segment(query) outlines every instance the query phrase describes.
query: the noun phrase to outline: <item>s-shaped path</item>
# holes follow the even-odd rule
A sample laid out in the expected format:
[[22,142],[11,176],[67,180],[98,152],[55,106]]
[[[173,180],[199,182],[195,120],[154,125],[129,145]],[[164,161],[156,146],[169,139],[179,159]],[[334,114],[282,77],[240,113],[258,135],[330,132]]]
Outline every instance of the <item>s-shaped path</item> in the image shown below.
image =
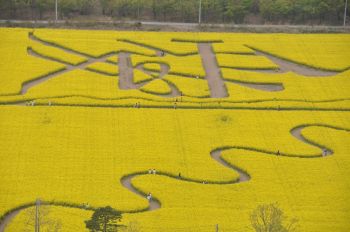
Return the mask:
[[[159,175],[169,177],[177,180],[201,184],[205,183],[206,184],[225,185],[230,184],[237,184],[251,180],[250,174],[242,169],[231,164],[222,158],[221,155],[222,151],[229,150],[244,150],[258,152],[267,155],[278,155],[276,151],[268,151],[257,148],[253,148],[236,146],[237,147],[224,147],[212,150],[210,153],[211,158],[212,158],[221,165],[234,171],[239,173],[239,178],[226,181],[218,181],[196,180],[185,177],[180,178],[172,174],[162,172],[158,172],[154,175]],[[350,129],[343,128],[322,124],[302,124],[291,129],[290,132],[292,136],[302,142],[310,145],[314,147],[319,148],[321,152],[312,156],[305,156],[301,154],[289,154],[281,152],[278,156],[304,158],[318,158],[334,154],[333,150],[322,145],[317,144],[306,138],[302,135],[302,130],[309,127],[321,127],[336,130],[350,132]],[[122,177],[120,181],[123,186],[133,193],[143,198],[146,198],[146,193],[140,190],[132,184],[132,180],[138,176],[149,175],[147,170],[142,172],[132,173]],[[0,223],[0,232],[4,232],[6,227],[17,214],[22,210],[34,205],[34,203],[25,207],[13,209],[5,215]],[[161,207],[161,202],[154,196],[149,202],[149,206],[143,209],[135,211],[126,211],[122,213],[132,213],[157,210]],[[81,208],[77,206],[69,206],[75,208]],[[59,204],[50,204],[54,206]]]
[[[222,151],[229,150],[245,150],[257,152],[268,155],[282,156],[286,157],[307,158],[319,158],[331,155],[335,152],[325,146],[317,144],[309,140],[302,135],[302,129],[310,127],[320,127],[337,130],[350,132],[350,129],[341,128],[329,125],[317,124],[313,124],[305,125],[303,124],[292,128],[290,132],[292,136],[302,142],[310,145],[314,147],[319,148],[321,152],[312,156],[306,156],[302,154],[289,154],[281,152],[272,151],[268,151],[257,148],[241,147],[240,146],[234,147],[224,147],[212,150],[210,153],[211,158],[223,166],[232,170],[239,174],[239,178],[226,181],[219,181],[197,180],[192,179],[185,177],[180,178],[172,174],[162,172],[158,172],[154,175],[168,176],[167,177],[181,181],[203,184],[203,183],[208,184],[224,185],[229,184],[237,184],[243,182],[249,181],[251,178],[249,173],[238,167],[233,165],[225,160],[221,156]],[[121,178],[121,184],[126,188],[135,194],[141,197],[146,198],[147,194],[143,192],[133,185],[132,182],[133,179],[139,176],[148,175],[152,175],[145,171],[141,172],[129,174]],[[149,202],[149,206],[146,208],[139,211],[152,211],[161,208],[161,203],[155,196]]]

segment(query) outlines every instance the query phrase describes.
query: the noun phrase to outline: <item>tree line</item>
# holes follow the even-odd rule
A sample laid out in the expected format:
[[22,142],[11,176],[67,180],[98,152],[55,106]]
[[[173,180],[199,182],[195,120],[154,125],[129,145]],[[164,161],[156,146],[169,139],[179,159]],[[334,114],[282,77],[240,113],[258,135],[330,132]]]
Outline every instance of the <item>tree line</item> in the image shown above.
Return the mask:
[[[255,24],[268,23],[281,24],[285,23],[294,24],[331,24],[336,25],[341,23],[343,19],[345,0],[202,0],[202,22],[207,23],[248,23]],[[74,18],[78,16],[104,16],[116,19],[146,20],[165,21],[188,22],[198,22],[199,0],[58,0],[59,12],[60,19],[65,19]],[[0,0],[0,19],[54,19],[55,0]]]

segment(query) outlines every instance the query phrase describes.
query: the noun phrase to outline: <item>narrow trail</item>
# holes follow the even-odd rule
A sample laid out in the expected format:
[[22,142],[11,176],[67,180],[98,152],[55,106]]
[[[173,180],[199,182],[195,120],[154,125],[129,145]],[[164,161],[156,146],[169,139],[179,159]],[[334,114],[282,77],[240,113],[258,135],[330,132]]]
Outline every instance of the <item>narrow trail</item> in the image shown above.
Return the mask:
[[[194,180],[186,177],[179,177],[168,173],[158,172],[155,175],[165,176],[176,180],[189,182],[201,184],[212,184],[219,185],[232,184],[236,184],[249,181],[251,178],[248,172],[247,172],[242,169],[231,164],[222,158],[221,155],[222,151],[231,150],[245,150],[258,152],[266,155],[270,155],[286,157],[304,158],[308,159],[313,158],[319,158],[328,156],[334,153],[331,149],[321,145],[316,144],[305,138],[302,134],[302,130],[309,127],[319,127],[350,132],[350,129],[346,129],[332,126],[328,125],[316,124],[309,125],[300,125],[296,127],[292,128],[290,132],[292,136],[302,142],[312,146],[320,149],[321,152],[312,156],[305,156],[301,154],[295,154],[277,153],[277,151],[266,151],[254,148],[238,147],[229,147],[219,148],[211,151],[210,154],[211,158],[213,159],[221,165],[234,171],[239,174],[239,178],[231,180],[225,181]],[[143,192],[133,185],[132,182],[133,179],[139,176],[148,175],[153,175],[155,174],[150,174],[146,171],[142,172],[134,173],[124,176],[121,180],[122,185],[127,189],[133,193],[141,197],[146,198],[147,194]],[[149,206],[145,209],[140,210],[142,211],[152,211],[161,208],[161,203],[157,198],[153,198],[149,203]]]
[[[349,112],[350,110],[349,108],[326,108],[304,107],[300,108],[277,106],[273,106],[269,108],[263,107],[250,107],[234,106],[226,107],[221,105],[221,103],[237,104],[244,103],[248,104],[269,102],[282,103],[284,102],[297,103],[303,102],[316,104],[325,103],[350,102],[350,98],[331,99],[325,100],[304,100],[300,99],[266,98],[267,99],[245,100],[236,100],[238,101],[221,99],[219,101],[215,101],[205,100],[201,101],[202,104],[217,103],[217,105],[210,107],[204,107],[200,105],[197,106],[185,107],[180,104],[178,106],[179,109],[203,109],[214,110],[218,109],[247,110],[281,111],[332,111]],[[95,100],[100,100],[104,101],[115,100],[121,101],[126,100],[132,100],[137,101],[141,100],[148,101],[151,99],[145,98],[138,98],[131,96],[120,97],[116,98],[92,97],[88,95],[83,95],[80,94],[76,95],[60,95],[48,97],[44,97],[32,98],[24,100],[13,101],[4,103],[0,103],[0,105],[14,105],[29,106],[26,104],[30,101],[58,99],[73,98],[83,98]],[[107,104],[93,105],[81,104],[77,104],[55,103],[55,106],[78,107],[110,108],[127,108],[134,107],[134,105],[120,105],[122,106]],[[152,99],[153,102],[166,103],[174,103],[166,99],[162,100],[158,99]],[[190,100],[183,99],[179,101],[182,103],[194,103]],[[166,106],[162,106],[162,108],[167,109],[173,109],[173,105]],[[37,106],[42,106],[48,104],[37,104]],[[149,108],[160,108],[158,107],[146,106]]]
[[[224,147],[212,150],[210,153],[211,158],[224,167],[230,169],[239,174],[239,178],[226,181],[197,180],[185,177],[181,177],[168,173],[158,171],[154,174],[151,174],[147,171],[133,173],[126,175],[120,179],[121,185],[133,193],[146,200],[147,194],[136,187],[132,183],[133,179],[145,175],[158,175],[182,181],[200,184],[217,185],[237,184],[249,181],[251,177],[249,173],[240,168],[233,165],[222,158],[221,155],[222,151],[233,150],[244,150],[258,152],[262,154],[284,157],[305,158],[305,159],[325,157],[334,154],[333,150],[322,145],[317,144],[309,140],[302,135],[303,129],[311,127],[317,127],[330,129],[349,132],[350,134],[350,129],[342,128],[329,125],[319,124],[312,124],[308,125],[300,125],[295,127],[290,130],[290,134],[295,138],[304,143],[320,149],[321,152],[312,156],[305,156],[301,154],[288,154],[282,152],[278,154],[276,151],[265,151],[257,148],[237,147]],[[161,208],[161,202],[154,195],[150,201],[149,199],[149,204],[146,208],[135,211],[125,211],[122,213],[138,213],[148,211],[153,211]],[[0,223],[0,232],[5,232],[6,227],[19,212],[25,208],[20,209],[15,209],[6,214]]]
[[17,209],[13,211],[6,216],[0,223],[0,232],[5,232],[5,229],[10,223],[13,219],[14,218],[19,214],[22,209]]
[[[135,174],[126,176],[122,178],[121,177],[120,183],[121,181],[122,186],[126,188],[135,194],[143,198],[147,196],[147,194],[140,191],[132,184],[132,179],[140,175],[147,175],[144,173],[142,174]],[[157,199],[153,197],[153,198],[149,200],[149,207],[141,211],[153,211],[161,208],[161,203]]]

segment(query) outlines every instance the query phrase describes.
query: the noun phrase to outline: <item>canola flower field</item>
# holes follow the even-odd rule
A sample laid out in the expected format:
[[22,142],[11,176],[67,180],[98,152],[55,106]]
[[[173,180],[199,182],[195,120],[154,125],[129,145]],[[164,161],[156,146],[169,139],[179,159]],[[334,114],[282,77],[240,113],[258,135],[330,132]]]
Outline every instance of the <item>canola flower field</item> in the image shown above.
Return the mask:
[[[59,231],[87,231],[84,222],[90,218],[95,208],[109,205],[123,213],[121,229],[127,231],[130,225],[137,225],[140,231],[215,231],[217,224],[220,231],[252,231],[249,215],[258,205],[277,202],[287,216],[298,218],[299,231],[350,231],[350,203],[350,63],[350,34],[253,34],[219,33],[139,32],[64,30],[50,29],[0,28],[0,143],[0,232],[32,231],[33,225],[33,210],[36,199],[41,199],[51,218],[59,222]],[[146,198],[146,193],[152,193],[153,199],[149,202]],[[148,174],[148,169],[155,169],[157,174]],[[53,231],[48,226],[40,231]]]

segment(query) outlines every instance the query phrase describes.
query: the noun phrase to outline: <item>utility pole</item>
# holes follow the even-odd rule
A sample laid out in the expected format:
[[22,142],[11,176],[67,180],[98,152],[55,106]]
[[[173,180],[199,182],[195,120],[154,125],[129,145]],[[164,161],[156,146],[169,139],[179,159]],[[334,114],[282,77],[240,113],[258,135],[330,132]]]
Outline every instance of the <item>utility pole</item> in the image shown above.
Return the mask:
[[348,0],[345,1],[344,17],[344,21],[343,25],[345,28],[346,24],[347,10]]
[[35,232],[40,232],[40,219],[39,221],[40,214],[39,210],[40,206],[40,199],[37,199],[36,201],[36,205],[35,220]]
[[55,0],[55,20],[57,24],[58,18],[58,0]]
[[199,0],[199,17],[198,21],[199,25],[201,24],[201,20],[202,8],[202,0]]

